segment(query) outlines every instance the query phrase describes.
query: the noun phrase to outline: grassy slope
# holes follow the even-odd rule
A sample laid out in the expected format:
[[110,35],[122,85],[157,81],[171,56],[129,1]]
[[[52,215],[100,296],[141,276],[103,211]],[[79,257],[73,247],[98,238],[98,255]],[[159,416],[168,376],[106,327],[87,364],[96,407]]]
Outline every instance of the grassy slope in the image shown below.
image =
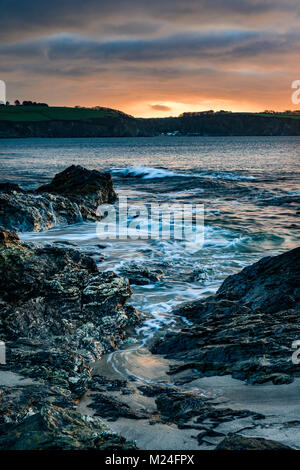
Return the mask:
[[115,112],[104,109],[97,110],[85,108],[52,107],[32,106],[0,106],[0,120],[8,121],[25,122],[47,121],[54,120],[82,120],[94,118],[99,118],[111,116]]
[[285,118],[296,119],[300,119],[300,115],[296,115],[290,114],[291,115],[285,114],[277,114],[259,113],[253,113],[253,114],[262,116],[267,117],[274,117]]
[[[55,107],[29,106],[0,106],[0,121],[31,122],[59,120],[83,120],[100,118],[117,115],[117,111],[112,110],[105,108],[97,110],[88,108]],[[267,117],[275,117],[296,119],[300,119],[300,115],[271,114],[261,113],[237,113],[240,114],[250,114]]]

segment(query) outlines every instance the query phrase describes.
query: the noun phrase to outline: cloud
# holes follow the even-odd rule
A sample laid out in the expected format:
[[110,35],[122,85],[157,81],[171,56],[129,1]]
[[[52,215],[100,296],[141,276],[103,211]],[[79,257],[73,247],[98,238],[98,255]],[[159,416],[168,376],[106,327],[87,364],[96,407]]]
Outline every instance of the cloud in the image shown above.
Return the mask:
[[171,107],[159,104],[155,104],[153,105],[149,105],[150,108],[157,111],[168,112],[166,111],[171,111],[172,109]]
[[16,37],[29,39],[39,36],[45,36],[61,32],[81,34],[89,32],[89,34],[103,37],[107,34],[115,33],[119,35],[136,35],[138,31],[141,37],[156,33],[162,25],[170,32],[175,30],[204,27],[229,25],[254,26],[261,24],[267,27],[276,24],[286,25],[287,30],[295,21],[299,21],[300,4],[298,0],[226,0],[179,0],[118,0],[111,2],[104,0],[45,0],[1,0],[0,33],[1,39],[5,42],[14,41]]
[[144,108],[145,113],[170,111],[162,108],[165,104],[148,104],[160,102],[169,104],[174,113],[173,103],[179,101],[188,105],[211,107],[208,102],[221,103],[225,101],[230,106],[274,107],[275,102],[278,106],[289,107],[290,81],[294,81],[300,46],[300,0],[194,0],[115,0],[111,2],[100,0],[2,0],[0,20],[0,78],[6,80],[10,99],[25,98],[59,104],[103,105],[131,110]]
[[187,33],[145,40],[134,39],[126,40],[98,41],[79,36],[64,34],[27,42],[0,46],[0,56],[9,56],[21,59],[46,60],[56,63],[58,61],[95,61],[108,64],[119,63],[158,63],[162,61],[176,61],[208,64],[216,61],[223,62],[227,60],[231,61],[242,58],[244,59],[275,54],[278,58],[282,55],[294,53],[294,49],[300,49],[300,32],[292,30],[288,33],[280,34],[269,31],[232,30],[204,33]]

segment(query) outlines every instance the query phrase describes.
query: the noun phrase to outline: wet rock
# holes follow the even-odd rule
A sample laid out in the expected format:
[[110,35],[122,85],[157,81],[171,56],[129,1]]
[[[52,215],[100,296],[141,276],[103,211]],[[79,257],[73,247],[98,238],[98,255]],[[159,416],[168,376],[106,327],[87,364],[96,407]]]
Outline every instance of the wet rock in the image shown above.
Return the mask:
[[196,423],[201,424],[205,423],[208,419],[215,426],[225,421],[231,421],[238,418],[250,416],[254,419],[261,419],[265,417],[263,415],[246,410],[233,410],[229,408],[216,408],[211,404],[207,398],[203,397],[199,394],[186,392],[186,393],[175,392],[169,391],[170,392],[160,394],[156,399],[157,408],[161,415],[162,420],[168,422],[172,422],[178,425],[182,425],[191,419],[196,418]]
[[126,276],[129,280],[130,284],[135,285],[145,285],[157,282],[161,280],[164,275],[163,271],[160,269],[151,269],[146,266],[139,264],[134,263],[130,263],[130,264],[119,269],[119,271],[122,276]]
[[86,216],[92,211],[96,211],[97,207],[102,204],[116,202],[117,196],[113,188],[112,181],[110,173],[106,173],[95,170],[89,170],[79,165],[72,165],[63,171],[57,174],[50,183],[42,186],[36,191],[39,193],[45,193],[58,194],[68,198],[73,201],[76,201],[83,215]]
[[23,231],[37,231],[46,230],[60,224],[72,224],[84,220],[98,220],[97,211],[98,205],[105,203],[112,203],[117,199],[113,187],[110,174],[99,172],[95,170],[88,170],[80,166],[73,165],[62,172],[57,174],[50,184],[41,187],[35,191],[24,191],[17,185],[9,183],[0,184],[0,224],[8,230]]
[[[230,421],[241,418],[250,417],[254,420],[264,419],[264,415],[247,410],[235,410],[228,408],[216,408],[210,398],[204,396],[200,392],[192,391],[183,391],[175,387],[143,386],[143,392],[148,396],[156,396],[156,405],[163,422],[169,422],[174,423],[181,428],[186,428],[187,424],[193,419],[193,424],[188,427],[205,430],[212,436],[212,428],[223,422]],[[214,432],[214,436],[218,435]],[[209,426],[206,425],[209,421]]]
[[91,381],[91,363],[110,350],[118,346],[126,337],[127,333],[139,320],[136,310],[125,304],[131,294],[128,281],[112,272],[100,273],[94,260],[71,248],[53,247],[37,247],[21,243],[17,235],[0,228],[0,338],[6,345],[6,364],[0,366],[0,370],[14,372],[33,379],[32,385],[0,387],[0,449],[122,449],[133,448],[132,444],[127,444],[124,439],[114,435],[99,420],[85,417],[75,412],[76,400],[85,393]]
[[175,312],[193,322],[193,326],[184,329],[180,332],[168,333],[153,345],[152,352],[166,355],[168,357],[180,361],[180,365],[171,368],[171,374],[186,370],[193,370],[193,374],[197,371],[198,377],[231,374],[235,379],[246,380],[250,383],[264,383],[271,380],[274,384],[290,383],[294,376],[300,376],[300,366],[292,362],[292,343],[300,338],[300,326],[299,322],[300,304],[300,247],[278,256],[265,258],[234,275],[227,278],[215,295],[202,300],[182,305]]
[[77,206],[69,200],[60,196],[48,195],[41,196],[21,191],[2,192],[0,194],[0,224],[9,230],[24,231],[37,231],[46,230],[53,227],[58,224],[69,224],[78,222],[83,219]]
[[56,247],[38,248],[20,243],[16,235],[0,230],[0,293],[0,336],[7,344],[7,352],[8,362],[11,367],[31,377],[37,377],[47,382],[64,385],[78,395],[83,393],[90,378],[90,362],[100,358],[103,354],[120,344],[126,338],[126,331],[137,323],[138,315],[134,308],[125,304],[132,293],[127,281],[112,272],[100,273],[93,259],[88,257],[73,249]]
[[103,450],[124,450],[135,449],[134,443],[126,443],[125,439],[111,432],[103,422],[98,418],[81,415],[73,410],[67,410],[63,408],[52,405],[45,405],[36,413],[33,412],[18,424],[7,427],[5,431],[0,438],[0,449],[11,450],[81,450],[79,449],[88,450],[94,449]]
[[295,450],[290,447],[275,441],[262,438],[251,438],[236,434],[230,434],[223,440],[217,445],[216,450],[234,450],[236,451],[247,450]]
[[126,380],[114,379],[109,379],[103,376],[93,375],[93,380],[91,385],[90,390],[95,391],[125,391],[124,388],[125,390],[127,386],[127,382]]
[[128,404],[113,397],[99,393],[93,396],[93,402],[88,406],[94,410],[96,415],[101,417],[106,418],[110,421],[115,421],[121,417],[132,419],[145,419],[150,417],[150,413],[144,410],[140,410],[132,409]]

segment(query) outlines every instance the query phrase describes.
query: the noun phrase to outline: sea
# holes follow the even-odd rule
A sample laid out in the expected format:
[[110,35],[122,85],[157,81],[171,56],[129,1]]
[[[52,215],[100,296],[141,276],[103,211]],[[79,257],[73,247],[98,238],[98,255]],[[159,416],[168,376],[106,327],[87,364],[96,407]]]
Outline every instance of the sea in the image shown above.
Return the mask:
[[[32,189],[51,180],[55,174],[74,164],[111,173],[116,192],[127,199],[134,209],[149,204],[191,204],[204,205],[204,235],[201,243],[177,239],[111,239],[99,240],[95,222],[82,222],[67,226],[58,226],[45,232],[19,234],[24,241],[45,244],[71,245],[95,257],[100,270],[121,272],[135,265],[164,273],[160,280],[142,285],[132,285],[133,294],[129,302],[141,312],[143,321],[130,341],[105,359],[120,376],[136,376],[143,381],[155,380],[149,366],[147,347],[156,334],[178,328],[178,320],[172,310],[180,304],[207,297],[216,291],[224,279],[263,257],[279,254],[300,245],[299,219],[300,211],[300,137],[194,137],[163,136],[147,138],[0,139],[0,180],[14,182],[26,189]],[[147,355],[142,367],[136,367],[138,354]],[[189,323],[184,317],[181,321]]]

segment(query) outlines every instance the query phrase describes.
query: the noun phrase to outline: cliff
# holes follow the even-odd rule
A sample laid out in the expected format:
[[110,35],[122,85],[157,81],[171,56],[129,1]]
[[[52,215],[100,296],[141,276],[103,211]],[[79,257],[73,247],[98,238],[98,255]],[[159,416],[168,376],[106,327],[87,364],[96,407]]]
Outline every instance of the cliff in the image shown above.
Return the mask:
[[171,133],[178,135],[223,136],[285,136],[300,135],[300,119],[295,116],[255,114],[247,113],[217,113],[196,115],[187,113],[179,117],[156,118],[146,119],[133,117],[121,112],[104,108],[97,109],[55,108],[45,108],[39,112],[37,108],[24,110],[23,106],[15,107],[11,106],[9,112],[6,107],[0,107],[0,138],[49,137],[134,137],[141,136],[148,137]]

